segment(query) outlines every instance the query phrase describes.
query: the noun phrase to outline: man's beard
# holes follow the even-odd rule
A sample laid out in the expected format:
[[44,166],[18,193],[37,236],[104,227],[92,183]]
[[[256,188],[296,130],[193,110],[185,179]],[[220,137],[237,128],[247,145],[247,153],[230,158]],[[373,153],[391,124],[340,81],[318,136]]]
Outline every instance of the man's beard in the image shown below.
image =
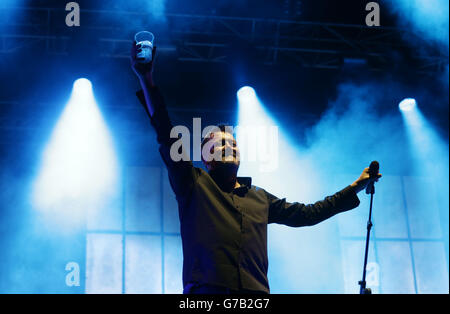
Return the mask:
[[234,160],[230,160],[226,161],[222,160],[223,161],[215,161],[214,163],[214,167],[210,170],[210,174],[212,174],[216,176],[224,178],[229,176],[233,174],[236,174],[239,167],[239,163]]
[[237,162],[234,160],[224,160],[220,161],[215,161],[214,165],[214,169],[221,170],[219,171],[224,171],[229,173],[229,171],[236,170],[239,168],[239,162]]
[[220,188],[225,191],[229,192],[233,190],[235,185],[237,175],[237,171],[239,167],[239,163],[232,161],[224,162],[226,161],[215,161],[214,167],[209,170],[209,174]]

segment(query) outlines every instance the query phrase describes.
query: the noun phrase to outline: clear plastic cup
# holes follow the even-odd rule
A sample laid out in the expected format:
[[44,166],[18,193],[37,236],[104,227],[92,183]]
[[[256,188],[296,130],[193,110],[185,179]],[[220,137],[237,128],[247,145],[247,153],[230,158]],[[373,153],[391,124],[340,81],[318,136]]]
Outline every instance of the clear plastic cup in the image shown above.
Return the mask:
[[154,35],[150,32],[146,31],[141,31],[137,33],[136,32],[135,37],[136,45],[140,45],[140,47],[141,51],[137,53],[136,58],[137,58],[137,62],[142,63],[148,63],[152,61],[152,52],[154,39]]

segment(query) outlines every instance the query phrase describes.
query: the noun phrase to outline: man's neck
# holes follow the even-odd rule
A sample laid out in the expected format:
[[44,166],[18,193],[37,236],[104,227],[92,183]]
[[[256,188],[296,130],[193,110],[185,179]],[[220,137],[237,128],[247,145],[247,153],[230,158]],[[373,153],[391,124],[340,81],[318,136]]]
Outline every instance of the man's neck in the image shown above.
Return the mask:
[[211,170],[209,173],[218,186],[224,191],[226,192],[230,192],[234,190],[236,188],[240,187],[240,185],[237,180],[237,173],[235,172],[226,172],[218,170]]

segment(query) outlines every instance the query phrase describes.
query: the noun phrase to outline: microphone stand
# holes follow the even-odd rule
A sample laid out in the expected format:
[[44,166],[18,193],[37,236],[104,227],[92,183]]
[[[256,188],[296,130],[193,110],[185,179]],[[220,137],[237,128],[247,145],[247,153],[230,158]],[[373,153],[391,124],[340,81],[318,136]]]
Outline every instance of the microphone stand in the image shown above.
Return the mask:
[[372,214],[373,196],[375,192],[374,183],[375,182],[371,182],[367,188],[366,193],[371,195],[370,199],[370,203],[369,216],[367,224],[367,233],[366,238],[365,253],[364,260],[363,273],[362,280],[357,283],[360,285],[360,294],[372,294],[372,292],[370,288],[366,288],[366,271],[368,255],[369,246],[370,234],[371,229],[373,225],[371,219]]

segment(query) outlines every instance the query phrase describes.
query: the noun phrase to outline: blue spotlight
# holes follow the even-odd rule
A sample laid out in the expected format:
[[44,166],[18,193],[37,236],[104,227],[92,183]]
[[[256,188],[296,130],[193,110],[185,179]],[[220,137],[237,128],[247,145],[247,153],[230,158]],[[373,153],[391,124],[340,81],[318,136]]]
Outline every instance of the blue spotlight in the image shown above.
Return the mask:
[[244,86],[239,89],[237,93],[237,96],[240,101],[246,101],[254,99],[256,96],[255,90],[252,87],[248,86]]
[[88,79],[84,78],[80,78],[75,81],[73,85],[74,89],[75,89],[80,92],[87,94],[88,92],[92,90],[92,84]]
[[413,98],[406,98],[400,102],[399,105],[399,109],[402,111],[409,111],[413,110],[416,106],[417,104],[415,99]]
[[42,212],[57,214],[59,218],[65,221],[83,219],[86,210],[98,209],[105,200],[113,193],[118,174],[118,164],[111,136],[99,110],[92,89],[92,83],[84,78],[74,81],[71,97],[55,128],[43,155],[41,169],[35,182],[33,198],[33,205]]
[[[292,141],[267,108],[253,88],[246,86],[237,91],[238,109],[238,124],[240,128],[236,133],[237,144],[240,150],[241,164],[239,170],[240,176],[251,176],[254,184],[281,198],[285,197],[288,202],[299,201],[307,202],[318,200],[321,196],[316,197],[317,191],[322,191],[324,183],[319,181],[313,161],[307,160],[298,149],[298,139]],[[272,224],[268,226],[270,235],[268,245],[273,253],[269,255],[269,264],[276,266],[269,269],[269,277],[272,278],[271,291],[277,293],[288,292],[286,287],[290,287],[291,291],[306,291],[310,289],[311,283],[316,281],[315,276],[310,276],[311,269],[318,273],[327,268],[326,261],[336,258],[331,253],[332,241],[325,241],[329,249],[317,251],[317,244],[307,240],[309,237],[298,236],[298,229]],[[310,265],[308,270],[302,269],[301,277],[309,279],[298,281],[292,273],[298,272],[298,265],[306,262]],[[303,252],[292,250],[292,246],[286,245],[291,239],[298,239]],[[339,279],[333,278],[331,282],[336,286]],[[327,283],[329,285],[331,276],[327,276]],[[303,254],[304,250],[312,254]],[[338,238],[337,234],[334,238]]]

